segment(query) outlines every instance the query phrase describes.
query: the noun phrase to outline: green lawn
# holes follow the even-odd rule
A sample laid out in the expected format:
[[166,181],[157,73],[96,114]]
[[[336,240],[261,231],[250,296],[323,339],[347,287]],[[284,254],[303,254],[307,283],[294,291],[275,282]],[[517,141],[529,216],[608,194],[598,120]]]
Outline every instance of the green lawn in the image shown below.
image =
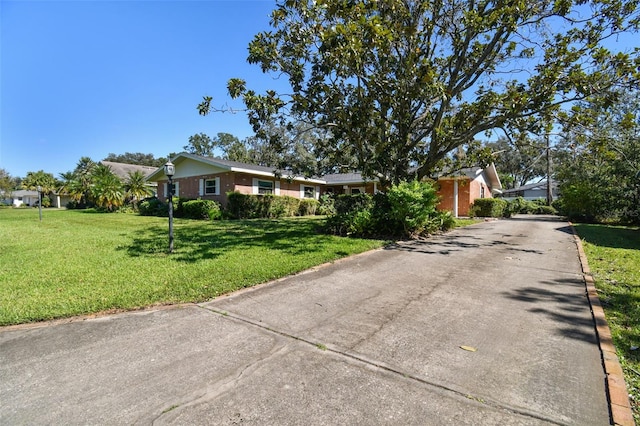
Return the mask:
[[158,304],[205,301],[225,293],[288,275],[325,262],[380,247],[385,241],[342,238],[316,233],[322,218],[297,218],[277,220],[228,221],[214,222],[176,219],[174,223],[175,247],[173,255],[167,254],[168,240],[168,219],[125,214],[103,214],[87,211],[44,209],[43,222],[38,222],[38,209],[14,209],[2,208],[0,215],[0,325],[16,324],[111,310],[131,309]]
[[584,247],[600,298],[611,330],[618,355],[624,371],[636,422],[640,425],[640,229],[598,225],[575,224],[576,230],[583,241]]

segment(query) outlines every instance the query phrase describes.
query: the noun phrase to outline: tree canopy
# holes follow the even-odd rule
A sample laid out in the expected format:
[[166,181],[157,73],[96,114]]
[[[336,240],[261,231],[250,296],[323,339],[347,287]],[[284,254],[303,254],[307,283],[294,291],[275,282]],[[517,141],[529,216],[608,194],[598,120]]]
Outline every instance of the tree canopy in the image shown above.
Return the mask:
[[571,121],[563,135],[556,154],[556,176],[562,196],[564,212],[573,219],[590,221],[615,220],[636,224],[640,224],[640,91],[636,90],[619,94],[619,102],[605,112],[601,105],[585,102],[576,106],[575,111],[580,117],[580,121]]
[[12,177],[6,169],[0,168],[0,196],[9,196],[13,190],[17,187],[18,183],[16,178]]
[[[421,178],[444,166],[452,151],[472,145],[479,134],[495,131],[508,133],[538,131],[542,122],[557,113],[565,104],[584,99],[608,102],[611,87],[638,82],[638,52],[616,52],[606,48],[604,42],[620,33],[638,30],[638,0],[481,1],[457,0],[446,2],[439,0],[284,0],[278,2],[271,16],[272,30],[258,33],[250,43],[248,61],[261,67],[263,72],[287,78],[291,90],[287,94],[269,90],[262,94],[248,88],[244,80],[235,77],[228,82],[229,96],[242,99],[247,108],[249,120],[258,136],[264,136],[265,126],[275,122],[284,127],[298,121],[327,132],[329,137],[314,141],[313,155],[330,163],[362,171],[365,176],[396,182],[411,176]],[[214,110],[209,96],[197,107],[202,115]],[[278,148],[278,138],[269,138],[269,143]]]
[[44,172],[45,171],[41,170],[36,172],[28,172],[26,177],[22,182],[23,187],[29,190],[36,190],[39,186],[41,189],[44,194],[48,194],[55,191],[57,184],[53,174]]
[[505,137],[500,137],[495,141],[485,144],[492,152],[496,168],[499,174],[502,185],[506,188],[512,188],[523,185],[536,178],[546,176],[546,144],[540,139],[533,140],[529,138],[517,141],[511,141]]

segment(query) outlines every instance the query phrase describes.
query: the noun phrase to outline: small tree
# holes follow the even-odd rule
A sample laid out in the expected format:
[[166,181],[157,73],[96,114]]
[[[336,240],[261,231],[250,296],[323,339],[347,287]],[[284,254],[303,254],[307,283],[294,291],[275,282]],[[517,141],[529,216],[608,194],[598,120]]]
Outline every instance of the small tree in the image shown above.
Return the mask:
[[41,188],[43,195],[47,195],[55,191],[57,186],[56,181],[52,173],[46,173],[42,170],[41,170],[37,172],[28,172],[26,177],[22,182],[22,186],[30,190],[35,190],[39,187]]
[[113,173],[109,167],[99,163],[94,169],[92,174],[91,195],[97,207],[109,211],[113,211],[124,204],[124,190],[123,185],[119,178]]
[[135,209],[138,201],[146,197],[150,196],[153,192],[148,185],[144,174],[140,171],[133,172],[129,172],[127,179],[124,186],[125,191],[125,195],[131,202]]

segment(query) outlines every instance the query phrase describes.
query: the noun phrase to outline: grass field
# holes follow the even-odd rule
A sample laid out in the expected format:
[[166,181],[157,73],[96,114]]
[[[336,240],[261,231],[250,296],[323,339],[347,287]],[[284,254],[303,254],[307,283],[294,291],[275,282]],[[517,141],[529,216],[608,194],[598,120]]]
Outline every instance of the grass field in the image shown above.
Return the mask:
[[164,218],[146,217],[130,214],[102,214],[89,211],[44,209],[43,222],[38,222],[38,209],[0,209],[0,325],[24,323],[105,311],[131,309],[158,304],[205,301],[225,293],[292,274],[322,263],[383,246],[384,241],[376,240],[348,239],[321,234],[316,231],[322,220],[318,218],[297,218],[278,220],[226,221],[217,222],[176,219],[174,223],[175,245],[174,254],[168,255],[168,220]]
[[636,228],[629,228],[599,225],[575,224],[576,229],[583,243],[590,267],[595,279],[595,284],[611,330],[615,346],[624,372],[636,423],[640,424],[640,230]]

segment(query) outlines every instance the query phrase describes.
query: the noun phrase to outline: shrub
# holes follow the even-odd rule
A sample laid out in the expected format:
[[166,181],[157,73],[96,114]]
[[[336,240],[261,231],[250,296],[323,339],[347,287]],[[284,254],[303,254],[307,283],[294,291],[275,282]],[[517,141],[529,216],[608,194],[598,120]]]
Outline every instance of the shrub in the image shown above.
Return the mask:
[[508,216],[515,214],[529,214],[533,208],[533,204],[528,201],[522,197],[518,197],[514,199],[509,201],[508,200],[508,205],[506,208],[508,212]]
[[127,204],[125,205],[119,206],[115,211],[115,212],[120,213],[130,214],[135,212],[134,208],[132,204]]
[[390,188],[387,194],[390,207],[390,219],[395,222],[405,236],[413,237],[434,231],[433,227],[430,222],[435,216],[438,199],[435,188],[430,183],[415,181],[403,182]]
[[168,216],[168,205],[163,203],[156,197],[151,197],[143,200],[139,203],[138,210],[140,215],[145,216]]
[[280,196],[270,195],[268,196],[262,196],[268,204],[265,206],[267,218],[291,217],[299,214],[301,200],[290,196]]
[[484,217],[504,217],[506,213],[507,217],[510,213],[507,208],[508,204],[506,200],[498,198],[482,198],[475,200],[471,210],[473,216]]
[[318,200],[312,199],[303,199],[299,201],[298,215],[301,216],[315,215],[320,203]]
[[603,216],[604,208],[604,204],[601,195],[593,190],[593,188],[587,183],[576,183],[563,188],[563,212],[571,221],[594,222],[598,218]]
[[346,195],[340,195],[335,198],[335,214],[330,215],[326,223],[326,231],[338,235],[350,235],[362,237],[415,237],[451,228],[455,221],[449,212],[437,212],[436,207],[438,200],[435,189],[430,183],[413,181],[392,186],[387,193],[379,193],[372,197],[366,194]]
[[371,195],[364,193],[354,194],[353,195],[345,194],[338,195],[335,199],[334,206],[337,214],[343,214],[361,210],[370,209],[373,205],[373,199]]
[[[211,219],[210,213],[212,210],[220,212],[220,208],[218,203],[212,200],[207,200],[197,199],[193,200],[185,201],[181,203],[182,217],[186,218],[195,219]],[[214,217],[217,214],[213,213]]]
[[228,192],[227,197],[228,201],[226,210],[231,218],[238,219],[244,219],[258,217],[253,215],[257,212],[257,200],[255,197],[251,197],[247,194],[243,194],[238,192]]
[[320,197],[320,201],[316,213],[320,215],[331,215],[336,213],[335,204],[335,198],[334,194],[326,193]]
[[226,210],[226,216],[236,219],[271,218],[290,217],[298,215],[314,214],[319,202],[313,199],[308,199],[302,200],[289,196],[264,195],[244,194],[234,192],[232,193],[227,193],[228,198],[228,202]]
[[222,211],[219,205],[216,204],[216,206],[208,211],[208,216],[209,220],[218,220],[222,219],[223,215]]
[[558,214],[557,210],[554,207],[545,205],[540,205],[542,206],[538,206],[534,214],[539,214],[554,215]]
[[565,214],[564,209],[564,203],[562,198],[561,198],[554,200],[552,203],[552,207],[556,209],[556,211],[560,214]]
[[69,209],[78,209],[82,208],[79,202],[74,200],[70,200],[66,205],[66,208]]

